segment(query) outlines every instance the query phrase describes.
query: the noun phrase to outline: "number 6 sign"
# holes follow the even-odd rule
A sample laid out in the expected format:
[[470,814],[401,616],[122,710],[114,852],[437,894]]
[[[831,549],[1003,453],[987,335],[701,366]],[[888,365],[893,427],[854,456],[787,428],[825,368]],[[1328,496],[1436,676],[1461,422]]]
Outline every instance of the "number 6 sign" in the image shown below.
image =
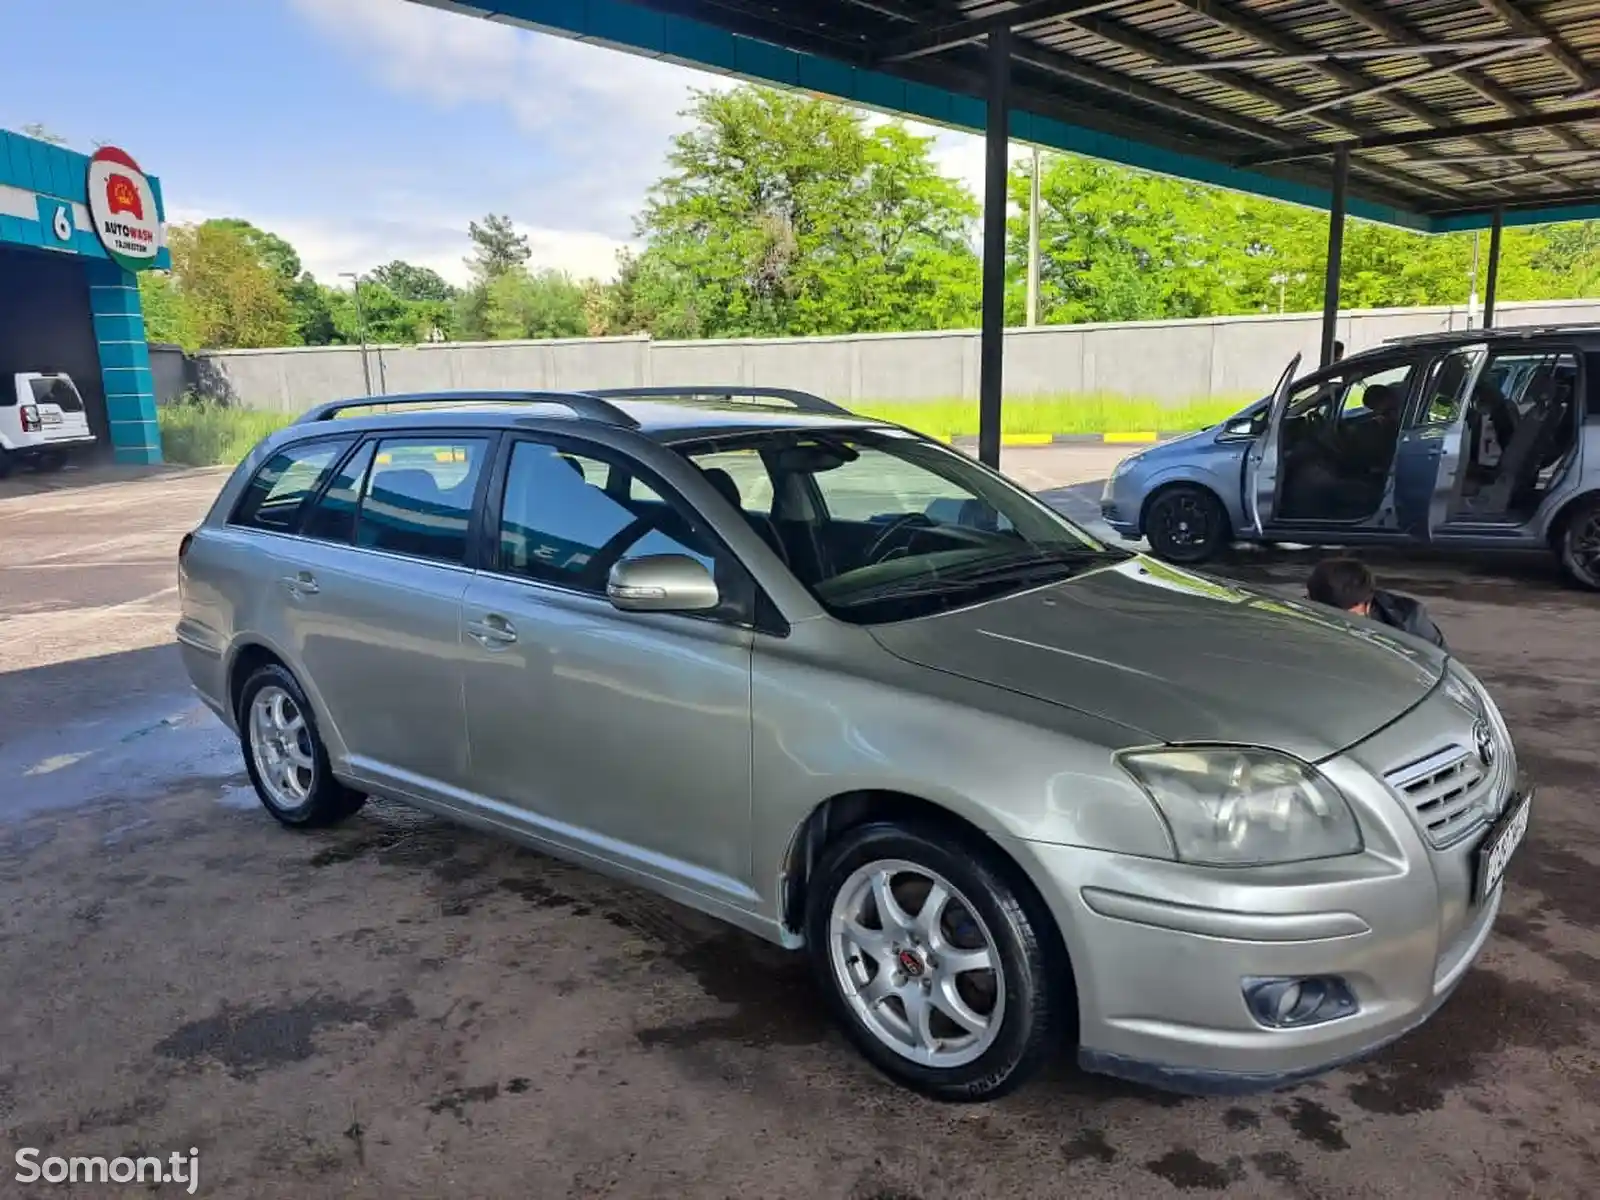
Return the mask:
[[65,205],[58,205],[55,210],[53,221],[53,231],[57,239],[62,242],[68,242],[72,239],[73,227],[69,212]]

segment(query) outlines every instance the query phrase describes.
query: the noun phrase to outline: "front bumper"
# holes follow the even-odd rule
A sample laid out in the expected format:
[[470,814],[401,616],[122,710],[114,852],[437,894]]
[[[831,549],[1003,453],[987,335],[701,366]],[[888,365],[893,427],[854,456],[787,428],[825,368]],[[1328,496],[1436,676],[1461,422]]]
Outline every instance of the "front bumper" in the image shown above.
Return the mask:
[[[1452,927],[1441,914],[1461,911],[1440,893],[1462,885],[1450,872],[1439,878],[1419,837],[1398,856],[1386,852],[1257,872],[1207,870],[1066,846],[1028,844],[1071,955],[1079,999],[1080,1063],[1084,1069],[1175,1091],[1206,1094],[1237,1094],[1273,1089],[1365,1057],[1423,1024],[1443,1005],[1480,953],[1490,934],[1502,899],[1499,888]],[[1244,996],[1245,981],[1254,978],[1331,977],[1344,981],[1359,1003],[1355,1013],[1293,1028],[1268,1027],[1252,1016]]]

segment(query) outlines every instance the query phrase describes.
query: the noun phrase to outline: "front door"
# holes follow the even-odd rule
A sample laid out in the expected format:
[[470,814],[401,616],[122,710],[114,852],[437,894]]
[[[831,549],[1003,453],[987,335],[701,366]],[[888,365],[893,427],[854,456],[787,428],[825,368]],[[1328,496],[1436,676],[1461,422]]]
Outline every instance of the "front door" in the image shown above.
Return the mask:
[[472,516],[494,442],[491,437],[439,433],[366,441],[340,469],[302,520],[299,539],[282,544],[279,577],[293,653],[304,663],[358,774],[410,792],[445,793],[467,786],[465,716],[461,696],[461,600],[472,574],[466,565]]
[[1271,520],[1277,492],[1281,453],[1282,428],[1293,379],[1302,355],[1296,354],[1285,369],[1272,394],[1268,406],[1266,427],[1251,445],[1246,455],[1243,477],[1243,497],[1252,528],[1258,537],[1263,534],[1266,524]]
[[625,456],[583,442],[529,437],[510,441],[503,455],[501,495],[489,501],[499,525],[484,542],[491,560],[471,583],[464,600],[466,710],[475,790],[539,835],[705,894],[747,898],[751,893],[750,831],[752,790],[751,633],[723,609],[701,614],[621,613],[604,597],[608,568],[622,558],[663,553],[689,554],[711,567],[727,597],[739,589],[728,584],[739,570],[700,519],[654,477],[643,478]]
[[1427,541],[1448,518],[1451,501],[1459,478],[1465,413],[1486,354],[1482,345],[1454,349],[1433,362],[1411,408],[1397,446],[1393,480],[1394,517],[1399,531],[1417,540]]

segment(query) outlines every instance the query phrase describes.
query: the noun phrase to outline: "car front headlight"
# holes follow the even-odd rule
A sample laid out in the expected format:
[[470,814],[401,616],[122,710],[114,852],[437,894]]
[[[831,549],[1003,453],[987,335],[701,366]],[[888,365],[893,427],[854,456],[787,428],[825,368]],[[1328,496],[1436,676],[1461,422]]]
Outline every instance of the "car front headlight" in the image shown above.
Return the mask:
[[1278,752],[1259,748],[1217,746],[1164,748],[1128,752],[1117,756],[1121,766],[1151,798],[1170,829],[1178,861],[1208,866],[1235,867],[1279,864],[1335,857],[1361,851],[1363,845],[1359,827],[1347,800],[1314,767]]

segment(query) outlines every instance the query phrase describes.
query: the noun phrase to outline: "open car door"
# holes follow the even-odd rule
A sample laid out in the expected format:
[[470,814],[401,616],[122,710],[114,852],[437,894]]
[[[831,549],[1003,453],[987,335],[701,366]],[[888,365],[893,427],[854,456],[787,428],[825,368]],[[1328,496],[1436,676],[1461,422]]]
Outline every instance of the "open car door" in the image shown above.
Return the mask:
[[1280,470],[1282,429],[1292,385],[1302,357],[1298,352],[1289,363],[1280,378],[1270,400],[1265,428],[1252,444],[1246,456],[1243,478],[1243,498],[1252,528],[1258,537],[1262,536],[1265,521],[1270,519],[1277,492]]
[[1488,358],[1486,345],[1478,344],[1450,350],[1431,364],[1397,443],[1393,472],[1393,501],[1396,524],[1402,532],[1420,541],[1430,540],[1434,531],[1448,519],[1450,505],[1463,467],[1466,418],[1479,380]]

